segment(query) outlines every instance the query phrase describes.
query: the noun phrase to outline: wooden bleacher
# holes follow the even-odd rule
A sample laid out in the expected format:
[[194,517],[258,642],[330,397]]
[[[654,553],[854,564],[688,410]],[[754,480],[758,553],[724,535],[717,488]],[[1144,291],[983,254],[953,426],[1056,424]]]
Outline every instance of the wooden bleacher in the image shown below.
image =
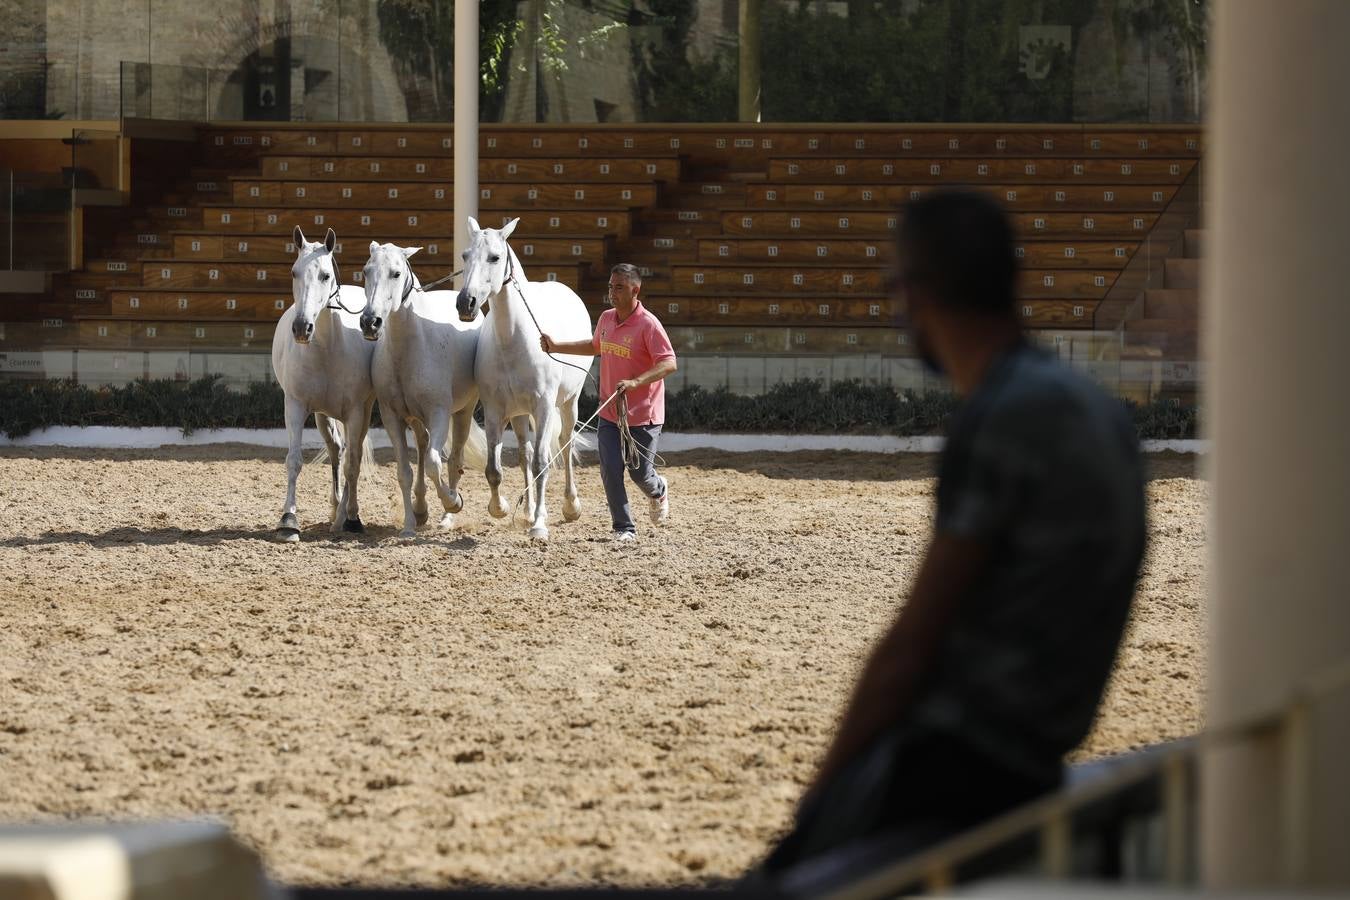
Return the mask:
[[[883,289],[898,204],[939,187],[960,186],[989,191],[1011,211],[1019,237],[1023,320],[1030,329],[1093,329],[1095,310],[1201,156],[1201,136],[1194,128],[1067,126],[733,126],[484,126],[480,138],[480,221],[493,226],[520,215],[513,243],[532,279],[554,278],[575,287],[597,314],[609,266],[627,260],[642,267],[648,304],[666,321],[679,326],[845,327],[857,343],[857,329],[904,327],[904,311]],[[126,338],[125,321],[173,323],[158,334],[185,334],[200,342],[198,323],[233,346],[242,327],[268,326],[289,304],[290,232],[297,223],[310,235],[337,230],[343,276],[353,282],[371,239],[423,246],[414,264],[425,281],[453,269],[453,137],[448,127],[253,123],[200,126],[197,141],[173,168],[160,147],[152,165],[132,169],[135,203],[86,231],[86,269],[58,280],[43,311],[113,325],[104,339]],[[1185,320],[1172,304],[1167,314],[1147,319]]]

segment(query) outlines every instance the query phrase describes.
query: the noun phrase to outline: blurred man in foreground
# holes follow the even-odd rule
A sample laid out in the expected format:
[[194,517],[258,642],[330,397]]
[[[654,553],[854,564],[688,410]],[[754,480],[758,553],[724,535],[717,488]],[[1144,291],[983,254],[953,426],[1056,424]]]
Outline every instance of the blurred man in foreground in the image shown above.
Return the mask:
[[1026,343],[1015,311],[1016,267],[1011,227],[1002,210],[984,195],[942,191],[904,208],[892,291],[906,299],[917,349],[929,365],[945,374],[964,401],[951,420],[940,464],[935,530],[905,606],[870,655],[813,784],[801,802],[794,830],[771,852],[758,876],[773,881],[830,851],[864,852],[884,846],[889,856],[915,852],[1059,786],[1064,756],[1087,736],[1123,631],[1145,543],[1143,477],[1135,432],[1120,402]]

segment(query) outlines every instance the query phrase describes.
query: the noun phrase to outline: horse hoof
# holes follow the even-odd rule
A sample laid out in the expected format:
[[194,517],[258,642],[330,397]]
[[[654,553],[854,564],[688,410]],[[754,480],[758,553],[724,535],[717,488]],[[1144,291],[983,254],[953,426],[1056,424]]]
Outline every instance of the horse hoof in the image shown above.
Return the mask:
[[564,522],[573,522],[579,519],[581,515],[581,508],[579,502],[572,505],[564,504],[563,515]]
[[416,537],[416,531],[413,529],[405,529],[401,530],[399,536],[403,539],[411,539]]
[[460,493],[456,492],[451,502],[447,507],[447,511],[450,513],[457,513],[462,511],[464,505],[462,496]]
[[493,518],[501,519],[506,517],[508,512],[504,505],[499,501],[489,502],[488,511]]
[[549,534],[547,526],[536,526],[529,529],[528,535],[531,540],[542,542],[547,542]]
[[300,541],[300,530],[298,519],[294,513],[287,513],[282,516],[281,520],[274,533],[275,541],[291,543]]
[[439,519],[439,528],[447,530],[452,529],[454,525],[453,513],[447,512]]
[[343,525],[343,531],[348,533],[359,534],[365,534],[365,529],[361,520],[358,517],[346,519]]
[[414,514],[415,521],[417,526],[424,526],[428,520],[428,512],[424,510],[422,512]]

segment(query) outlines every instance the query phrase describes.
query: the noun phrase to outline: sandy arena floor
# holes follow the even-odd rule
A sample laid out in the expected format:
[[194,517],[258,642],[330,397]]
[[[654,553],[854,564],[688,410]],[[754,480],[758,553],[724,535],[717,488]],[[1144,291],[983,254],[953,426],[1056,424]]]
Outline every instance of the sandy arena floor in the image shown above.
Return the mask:
[[[782,828],[827,737],[862,652],[895,613],[930,527],[933,458],[849,454],[671,455],[673,525],[629,548],[611,545],[596,468],[582,468],[583,519],[556,527],[546,549],[489,520],[482,476],[469,475],[459,529],[400,542],[394,533],[395,478],[387,454],[365,497],[366,538],[332,537],[316,523],[327,514],[326,470],[308,466],[301,478],[302,544],[270,541],[285,486],[281,453],[234,446],[141,451],[0,450],[0,819],[219,815],[263,854],[274,876],[294,883],[691,883],[737,875],[753,862]],[[1159,457],[1149,487],[1152,542],[1132,624],[1099,726],[1080,752],[1096,756],[1191,733],[1199,727],[1204,670],[1201,608],[1207,489],[1186,457]]]

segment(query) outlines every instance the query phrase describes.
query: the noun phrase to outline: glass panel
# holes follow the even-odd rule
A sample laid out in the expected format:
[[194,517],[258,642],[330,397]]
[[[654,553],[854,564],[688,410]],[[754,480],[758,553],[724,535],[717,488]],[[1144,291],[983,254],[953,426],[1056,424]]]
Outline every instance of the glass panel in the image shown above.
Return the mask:
[[754,396],[763,393],[765,386],[765,366],[763,357],[729,357],[727,361],[727,385],[730,391],[737,394]]
[[[736,116],[737,63],[736,3],[675,0],[653,3],[600,3],[554,0],[522,0],[517,7],[519,31],[509,49],[509,64],[498,67],[505,75],[499,122],[654,122],[729,121]],[[498,47],[491,43],[484,51],[490,62]]]
[[69,268],[69,244],[71,191],[66,180],[71,173],[43,172],[39,173],[4,170],[0,175],[3,180],[5,232],[3,253],[9,270],[63,272]]
[[1206,7],[1197,3],[1163,4],[1106,0],[902,0],[894,5],[847,0],[765,0],[761,23],[763,96],[763,118],[767,121],[894,122],[1197,122],[1203,114]]
[[[1197,122],[1204,117],[1207,3],[1133,0],[763,0],[759,25],[763,121],[883,122]],[[0,58],[0,117],[110,119],[122,114],[163,118],[305,121],[449,121],[453,114],[453,0],[293,0],[284,4],[250,4],[247,15],[233,15],[212,4],[159,4],[138,0],[129,6],[82,1],[29,0],[6,17],[7,50]],[[488,122],[720,122],[737,118],[739,24],[737,0],[483,0],[480,6],[480,118]]]
[[712,390],[725,386],[727,382],[727,359],[721,356],[689,356],[681,360],[681,368],[685,371],[686,385],[697,386]]
[[117,132],[78,130],[73,133],[71,139],[71,167],[64,179],[74,192],[74,202],[76,206],[86,201],[97,202],[102,198],[98,192],[116,192],[120,190],[121,172],[120,138]]

